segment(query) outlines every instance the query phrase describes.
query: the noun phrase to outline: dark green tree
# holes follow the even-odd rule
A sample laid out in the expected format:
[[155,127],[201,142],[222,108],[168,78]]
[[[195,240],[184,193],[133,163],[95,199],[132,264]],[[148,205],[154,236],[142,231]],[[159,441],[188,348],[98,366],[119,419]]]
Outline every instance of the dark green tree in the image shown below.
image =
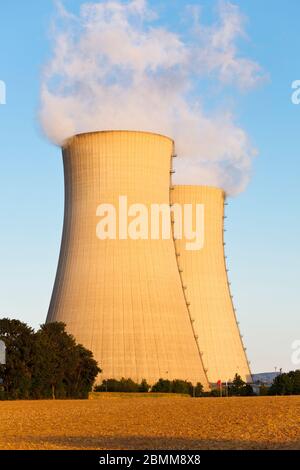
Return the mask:
[[36,334],[36,358],[33,377],[33,394],[56,398],[86,398],[91,390],[96,376],[101,371],[93,357],[91,352],[86,349],[81,345],[77,345],[74,337],[66,332],[64,324],[56,322],[42,325],[40,329]]
[[293,375],[293,394],[296,395],[300,395],[300,370],[297,370],[292,373]]
[[7,362],[5,366],[0,366],[0,376],[3,380],[1,396],[8,399],[45,398],[86,398],[91,390],[97,374],[101,371],[93,357],[91,352],[76,343],[75,339],[65,331],[65,325],[61,323],[53,323],[41,326],[40,330],[36,333],[26,325],[16,320],[2,319],[0,323],[0,339],[6,343],[6,358]]
[[254,396],[256,395],[253,390],[252,386],[249,384],[245,384],[241,391],[241,396]]
[[151,391],[151,392],[160,393],[172,393],[172,382],[166,379],[161,378],[152,386]]
[[6,365],[0,366],[0,376],[3,380],[4,397],[12,399],[25,399],[30,397],[32,373],[32,368],[34,360],[34,330],[18,320],[12,320],[5,318],[0,320],[0,339],[6,344]]
[[36,334],[36,358],[33,377],[33,394],[37,394],[37,396],[43,396],[55,398],[65,398],[67,395],[67,388],[65,383],[67,372],[69,376],[73,376],[76,365],[76,360],[74,356],[74,352],[76,345],[75,339],[65,332],[65,325],[62,323],[50,323],[42,326]]
[[183,380],[176,379],[172,381],[165,379],[160,378],[151,388],[151,392],[158,393],[168,393],[187,394],[191,396],[197,396],[195,397],[203,396],[203,385],[198,382],[194,388],[193,383]]
[[220,397],[220,393],[218,389],[212,389],[211,391],[207,393],[207,396],[215,398],[218,397]]
[[183,381],[185,380],[179,380],[177,379],[172,381],[171,389],[172,393],[184,394],[193,395],[193,386],[191,382]]
[[114,379],[106,379],[108,380],[103,380],[102,383],[95,386],[94,389],[95,392],[115,392],[119,391],[119,381],[118,381]]
[[64,380],[67,392],[67,397],[86,398],[91,390],[96,377],[101,371],[96,361],[93,357],[92,352],[88,350],[79,344],[80,345],[76,345],[72,353],[72,361],[73,367],[71,367],[66,372]]
[[229,387],[229,394],[233,396],[242,396],[244,391],[245,390],[243,390],[246,384],[242,379],[240,375],[236,373],[233,381]]
[[120,382],[120,391],[123,392],[128,392],[135,393],[139,392],[139,384],[134,382],[132,379],[128,379],[122,378]]
[[121,380],[111,379],[104,380],[101,384],[96,386],[94,389],[95,392],[117,392],[136,393],[150,390],[149,389],[149,386],[146,381],[142,380],[141,384],[135,382],[131,379],[122,378]]
[[144,378],[139,385],[139,392],[144,393],[145,393],[149,392],[150,386]]
[[269,389],[269,395],[292,395],[293,393],[293,379],[291,375],[292,374],[288,374],[284,373],[279,375],[274,379],[273,383]]
[[195,393],[195,397],[202,397],[204,393],[204,389],[202,384],[199,381],[196,385],[194,392]]

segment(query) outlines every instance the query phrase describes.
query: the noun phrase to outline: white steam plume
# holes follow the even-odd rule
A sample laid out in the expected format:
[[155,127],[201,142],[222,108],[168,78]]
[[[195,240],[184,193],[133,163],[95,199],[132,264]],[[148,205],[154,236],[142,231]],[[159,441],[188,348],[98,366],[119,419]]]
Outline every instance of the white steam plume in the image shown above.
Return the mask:
[[40,119],[45,133],[55,144],[62,144],[64,140],[75,134],[100,130],[141,130],[165,134],[175,139],[178,155],[175,182],[183,184],[204,184],[222,187],[228,194],[236,194],[244,189],[248,181],[252,162],[255,153],[245,132],[235,125],[231,112],[205,113],[202,106],[201,81],[213,79],[224,85],[228,84],[245,89],[253,86],[262,80],[261,69],[256,63],[238,55],[236,40],[244,34],[243,24],[244,20],[237,6],[223,2],[219,4],[217,22],[211,26],[203,26],[199,20],[199,10],[195,11],[192,31],[185,40],[178,34],[157,25],[155,12],[150,9],[146,0],[132,0],[126,3],[115,0],[101,2],[82,4],[79,16],[69,13],[59,4],[59,19],[53,31],[54,49],[52,58],[45,69],[42,83]]

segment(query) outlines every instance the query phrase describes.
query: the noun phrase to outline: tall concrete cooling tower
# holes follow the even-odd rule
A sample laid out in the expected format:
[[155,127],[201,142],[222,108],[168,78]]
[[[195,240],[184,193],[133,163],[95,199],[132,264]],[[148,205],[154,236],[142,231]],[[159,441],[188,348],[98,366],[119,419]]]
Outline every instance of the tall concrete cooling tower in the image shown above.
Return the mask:
[[153,203],[170,204],[170,174],[174,141],[159,135],[141,132],[111,131],[78,135],[68,141],[63,149],[65,181],[65,216],[61,250],[57,274],[47,319],[48,322],[61,321],[67,323],[67,329],[79,342],[92,351],[102,370],[101,379],[126,377],[138,381],[145,378],[151,385],[161,377],[172,379],[178,378],[201,383],[207,390],[208,384],[188,313],[176,260],[174,242],[172,238],[166,240],[98,239],[96,235],[97,218],[96,211],[99,204],[108,203],[118,208],[120,196],[128,196],[128,205],[138,203],[148,206]]
[[196,336],[202,356],[203,363],[210,383],[217,383],[220,379],[224,382],[232,380],[237,372],[245,380],[251,380],[250,370],[235,314],[228,281],[224,252],[223,224],[224,218],[224,192],[218,188],[195,186],[175,186],[172,192],[172,202],[180,204],[192,204],[194,221],[195,217],[196,204],[204,204],[204,244],[203,249],[196,251],[186,251],[185,246],[187,241],[183,238],[176,241],[176,250],[180,256],[178,258],[182,281],[186,288],[186,297]]

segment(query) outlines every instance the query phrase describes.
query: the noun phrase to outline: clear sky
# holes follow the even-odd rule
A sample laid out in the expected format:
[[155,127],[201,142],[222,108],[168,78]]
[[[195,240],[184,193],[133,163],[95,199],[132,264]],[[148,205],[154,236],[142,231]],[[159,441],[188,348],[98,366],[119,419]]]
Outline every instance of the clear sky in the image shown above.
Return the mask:
[[[291,359],[293,341],[300,338],[299,295],[300,263],[300,219],[299,215],[300,189],[299,139],[300,107],[291,103],[292,82],[300,78],[299,47],[299,26],[300,4],[298,0],[235,0],[248,19],[247,27],[248,39],[240,48],[263,67],[270,78],[262,85],[248,93],[227,94],[233,103],[238,123],[247,131],[259,152],[254,166],[252,179],[246,191],[237,197],[230,199],[227,214],[226,248],[235,303],[253,372],[273,371],[275,367],[287,370],[296,368]],[[41,133],[37,117],[41,70],[50,53],[49,26],[55,4],[50,0],[17,0],[2,3],[0,9],[0,80],[5,81],[7,88],[7,105],[0,105],[0,209],[1,219],[0,242],[0,315],[20,319],[36,327],[45,321],[57,266],[63,218],[63,174],[59,148],[50,144]],[[149,2],[161,8],[163,20],[169,27],[186,28],[178,19],[182,7],[188,4],[202,5],[209,18],[212,0],[190,1],[173,1]],[[78,0],[65,0],[65,6],[75,10],[82,2]]]

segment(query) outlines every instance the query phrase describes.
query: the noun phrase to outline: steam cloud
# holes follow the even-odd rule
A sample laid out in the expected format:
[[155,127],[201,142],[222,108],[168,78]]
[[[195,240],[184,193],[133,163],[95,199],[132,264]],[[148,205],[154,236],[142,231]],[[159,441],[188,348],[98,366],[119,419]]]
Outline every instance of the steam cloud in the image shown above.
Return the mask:
[[78,15],[66,11],[62,4],[58,3],[58,16],[53,31],[54,48],[52,57],[45,68],[42,82],[40,118],[45,133],[52,142],[60,145],[69,137],[78,133],[102,130],[143,130],[167,135],[175,139],[178,156],[174,183],[187,184],[205,184],[221,187],[229,194],[236,194],[244,189],[248,181],[255,152],[245,131],[236,126],[231,112],[221,110],[210,113],[204,110],[203,101],[206,93],[201,93],[202,83],[213,80],[220,85],[228,85],[243,89],[251,88],[262,80],[262,71],[256,63],[238,55],[237,40],[244,35],[244,19],[236,5],[222,2],[218,7],[218,17],[215,23],[209,26],[201,24],[201,10],[190,7],[191,18],[188,35],[184,36],[161,27],[155,12],[150,8],[146,0],[132,0],[126,3],[114,0],[83,4]]

